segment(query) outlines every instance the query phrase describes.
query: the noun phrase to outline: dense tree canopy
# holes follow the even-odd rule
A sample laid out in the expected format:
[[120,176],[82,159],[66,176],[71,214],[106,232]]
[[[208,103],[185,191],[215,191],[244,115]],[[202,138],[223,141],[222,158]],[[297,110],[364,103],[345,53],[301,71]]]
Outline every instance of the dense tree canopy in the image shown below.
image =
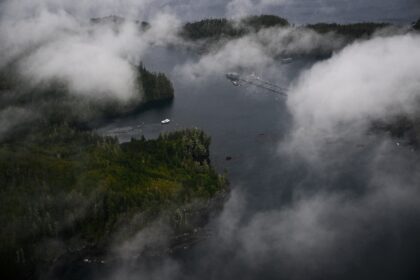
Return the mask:
[[[239,37],[250,33],[258,31],[264,28],[290,26],[287,20],[277,16],[271,15],[262,15],[260,16],[252,16],[246,17],[238,21],[234,21],[226,19],[207,19],[195,22],[185,24],[181,33],[183,37],[193,40],[204,39],[219,39],[223,37]],[[321,34],[331,32],[354,39],[360,38],[366,36],[370,36],[379,29],[389,26],[391,24],[383,23],[366,23],[345,24],[325,23],[311,24],[304,26]]]
[[[88,246],[100,246],[107,243],[116,231],[120,231],[123,226],[129,224],[134,214],[144,213],[144,221],[131,228],[131,232],[138,230],[154,217],[166,209],[181,207],[194,199],[208,199],[225,188],[225,180],[217,174],[209,164],[209,150],[210,138],[198,130],[188,130],[162,135],[156,140],[133,140],[129,143],[119,144],[115,139],[99,136],[92,132],[76,130],[65,124],[46,128],[33,128],[31,132],[20,137],[0,144],[0,222],[2,226],[0,233],[0,255],[3,272],[7,271],[11,275],[32,275],[36,266],[43,263],[47,265],[61,255]],[[56,241],[61,244],[54,246]]]
[[232,20],[224,19],[207,19],[196,22],[188,23],[184,25],[181,35],[185,38],[193,40],[204,39],[218,39],[222,37],[239,37],[254,31],[257,31],[263,28],[278,26],[287,26],[288,24],[287,20],[273,15],[262,15],[260,16],[252,16],[244,18],[237,22]]
[[148,102],[165,101],[173,99],[174,95],[174,90],[171,81],[167,78],[165,74],[161,73],[155,73],[149,72],[142,63],[138,67],[139,80],[139,85],[143,86],[144,92],[144,102]]
[[[206,201],[225,189],[226,183],[223,177],[218,175],[210,165],[209,158],[210,138],[198,130],[188,130],[161,135],[157,140],[135,140],[120,145],[116,139],[97,135],[89,129],[91,122],[99,118],[107,118],[132,112],[149,104],[173,99],[174,91],[171,81],[162,73],[151,73],[141,64],[133,67],[137,74],[138,88],[130,102],[117,102],[112,99],[101,99],[73,94],[64,80],[52,80],[39,85],[30,85],[11,66],[0,70],[0,110],[27,111],[34,116],[13,129],[2,134],[0,140],[0,222],[2,226],[0,233],[0,269],[10,278],[32,278],[40,267],[49,265],[59,257],[67,253],[93,247],[105,250],[117,232],[121,235],[121,228],[129,228],[123,232],[127,235],[133,234],[166,210],[172,225],[176,230],[186,226],[179,223],[180,207],[184,208],[192,201],[202,200]],[[133,215],[143,214],[142,222],[132,225]]]
[[360,23],[350,24],[320,23],[308,25],[306,27],[315,31],[322,34],[323,33],[333,32],[337,34],[349,37],[353,39],[357,39],[358,38],[371,36],[373,33],[379,29],[389,26],[389,24],[385,23]]

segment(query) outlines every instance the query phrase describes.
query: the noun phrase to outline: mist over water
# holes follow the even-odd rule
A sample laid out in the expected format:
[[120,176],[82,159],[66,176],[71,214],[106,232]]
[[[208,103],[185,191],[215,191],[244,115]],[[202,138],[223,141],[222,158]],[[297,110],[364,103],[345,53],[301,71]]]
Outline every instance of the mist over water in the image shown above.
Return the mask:
[[[210,237],[176,256],[161,258],[146,264],[121,263],[95,267],[85,265],[73,267],[58,278],[99,279],[375,279],[413,279],[419,275],[417,264],[420,232],[419,153],[402,140],[393,138],[386,133],[370,134],[367,122],[375,118],[386,118],[399,113],[417,113],[411,106],[419,95],[419,35],[402,35],[356,43],[344,49],[333,37],[315,37],[305,31],[294,42],[293,49],[311,52],[315,40],[319,45],[337,51],[333,57],[323,61],[312,58],[295,58],[291,64],[283,64],[270,57],[270,49],[288,54],[281,36],[272,39],[270,32],[235,40],[219,49],[202,56],[189,51],[160,46],[179,40],[169,36],[182,21],[221,16],[235,17],[252,14],[271,13],[283,16],[294,23],[380,21],[408,23],[420,16],[420,3],[416,0],[391,1],[286,0],[180,1],[127,1],[125,5],[119,5],[114,1],[93,1],[78,5],[53,0],[34,2],[49,12],[38,18],[57,23],[55,31],[65,38],[36,51],[26,62],[34,79],[52,76],[61,71],[79,92],[90,92],[103,82],[116,96],[123,91],[129,97],[132,79],[130,65],[142,60],[149,70],[165,72],[174,83],[176,98],[172,104],[113,121],[97,130],[101,133],[118,136],[122,142],[138,137],[155,138],[162,132],[185,128],[199,127],[212,137],[211,162],[221,172],[227,171],[232,190],[222,212],[211,220],[208,226]],[[137,37],[128,26],[124,37],[87,32],[80,19],[110,14],[150,20],[158,36]],[[281,97],[250,86],[235,87],[224,77],[226,72],[234,70],[253,73],[281,86],[290,88],[289,97]],[[88,61],[92,48],[101,52],[85,71],[96,74],[96,66],[117,65],[124,74],[115,81],[108,79],[113,73],[104,72],[99,81],[85,79],[91,75],[80,75],[80,69],[61,67],[69,64],[68,56],[61,60],[69,42],[76,61]],[[125,244],[127,249],[148,242],[159,229],[149,228],[132,243]],[[266,49],[256,42],[258,38],[271,38]],[[15,10],[9,8],[0,13],[9,20]],[[166,118],[172,119],[168,126],[161,126],[160,121]],[[15,8],[20,12],[32,14],[35,10]],[[1,119],[9,119],[11,114],[2,112]],[[43,60],[48,60],[38,71],[34,71]],[[18,46],[26,42],[10,40]],[[5,43],[7,50],[14,49]]]
[[[220,171],[227,170],[232,189],[231,195],[222,213],[213,219],[208,227],[212,234],[208,239],[179,255],[148,267],[133,266],[115,270],[109,279],[117,279],[123,275],[133,280],[137,276],[176,279],[306,279],[311,278],[346,279],[379,277],[389,279],[403,275],[415,275],[416,242],[420,227],[417,221],[420,213],[419,202],[419,190],[416,183],[419,173],[416,167],[420,159],[416,151],[385,134],[356,133],[352,136],[346,135],[317,134],[311,141],[321,141],[317,145],[321,152],[315,160],[303,157],[289,149],[291,133],[295,130],[296,120],[287,105],[289,98],[279,97],[252,87],[235,87],[224,78],[225,71],[206,73],[205,78],[185,76],[182,65],[193,65],[200,62],[200,57],[181,51],[160,49],[149,53],[145,60],[152,69],[170,73],[178,96],[171,106],[147,112],[133,118],[120,120],[104,128],[131,127],[142,122],[142,130],[120,135],[122,140],[137,136],[156,137],[160,132],[187,127],[199,127],[212,136],[212,162]],[[275,82],[286,87],[296,83],[300,76],[319,62],[311,59],[297,59],[291,64],[285,65],[278,62],[265,69],[249,69],[267,78],[282,72],[282,77]],[[173,119],[170,126],[162,127],[158,122],[167,117]]]

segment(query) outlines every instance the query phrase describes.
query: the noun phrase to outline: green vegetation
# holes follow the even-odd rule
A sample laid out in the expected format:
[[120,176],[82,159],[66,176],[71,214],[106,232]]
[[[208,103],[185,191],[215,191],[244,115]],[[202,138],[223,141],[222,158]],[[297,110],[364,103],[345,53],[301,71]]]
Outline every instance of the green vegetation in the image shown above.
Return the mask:
[[88,131],[81,131],[64,124],[46,128],[38,127],[32,128],[30,133],[21,134],[18,140],[10,139],[0,144],[0,220],[2,227],[0,234],[0,246],[1,270],[11,277],[27,278],[36,274],[35,268],[42,264],[46,266],[67,252],[80,250],[87,247],[106,247],[113,235],[132,220],[135,214],[142,213],[144,221],[129,230],[134,233],[167,209],[176,209],[196,199],[206,200],[225,189],[226,183],[223,177],[219,176],[209,164],[209,150],[210,138],[198,130],[188,130],[162,135],[156,140],[133,140],[129,143],[119,144],[116,139],[100,136]]
[[[348,24],[323,23],[311,24],[299,26],[291,26],[286,19],[271,15],[263,15],[246,17],[237,21],[225,19],[207,19],[196,22],[186,23],[180,33],[185,40],[195,41],[195,48],[197,52],[204,53],[219,49],[229,40],[243,37],[258,32],[263,29],[275,27],[288,28],[290,32],[285,32],[275,29],[261,36],[255,36],[254,40],[259,43],[265,45],[264,39],[266,35],[276,37],[276,31],[281,35],[281,40],[286,44],[295,40],[302,34],[309,33],[328,34],[329,39],[337,41],[337,46],[344,46],[358,39],[368,39],[373,36],[378,31],[387,27],[393,27],[391,30],[397,34],[404,31],[397,26],[386,23],[372,23],[372,22]],[[333,50],[326,51],[321,48],[315,49],[310,53],[305,55],[312,55],[321,57],[330,56]],[[288,51],[288,56],[301,55],[299,52]]]
[[184,38],[194,40],[210,38],[219,38],[223,36],[228,37],[235,37],[243,35],[243,31],[238,29],[234,27],[232,22],[231,22],[226,19],[208,19],[202,20],[197,22],[185,24],[181,34]]
[[248,27],[253,29],[256,31],[265,28],[284,26],[288,26],[289,22],[285,19],[274,15],[262,15],[258,16],[248,16],[241,20],[241,23]]
[[226,185],[224,177],[217,174],[210,165],[209,158],[210,138],[198,130],[188,130],[161,135],[157,140],[141,139],[122,144],[113,138],[99,136],[88,129],[94,121],[129,113],[157,102],[172,100],[174,96],[174,89],[169,79],[162,73],[151,73],[141,63],[137,69],[138,94],[125,104],[116,100],[95,98],[95,94],[84,96],[73,94],[64,81],[55,80],[32,86],[10,67],[0,72],[0,113],[7,112],[8,118],[23,118],[13,129],[7,129],[0,136],[0,222],[2,226],[0,233],[0,268],[7,279],[35,279],[58,259],[72,253],[90,250],[104,254],[116,240],[125,240],[163,215],[172,228],[175,234],[189,231],[205,213],[207,202],[225,191]]
[[144,92],[144,102],[148,102],[167,101],[172,100],[174,96],[174,90],[171,81],[167,78],[165,74],[161,73],[151,73],[145,68],[143,64],[140,64],[138,67],[139,78],[138,79],[138,84],[143,86]]
[[[207,39],[217,40],[225,37],[228,38],[234,38],[246,35],[252,32],[256,32],[264,28],[289,26],[288,20],[272,15],[262,15],[260,16],[252,16],[244,18],[238,21],[234,21],[225,19],[207,19],[196,22],[185,24],[181,34],[185,38],[192,40]],[[304,27],[315,31],[322,34],[332,32],[346,37],[350,39],[356,39],[370,36],[379,29],[389,26],[391,24],[383,23],[365,23],[345,24],[323,23],[305,25]]]
[[347,37],[351,39],[356,39],[364,37],[368,37],[372,35],[377,30],[385,27],[390,26],[390,24],[384,23],[362,23],[348,24],[322,23],[307,25],[306,27],[315,31],[322,34],[332,32]]
[[[10,68],[0,72],[0,110],[23,109],[33,113],[34,118],[0,139],[0,241],[0,268],[8,278],[33,278],[43,266],[47,267],[63,255],[91,248],[105,251],[117,235],[122,239],[135,233],[161,215],[167,215],[174,230],[182,231],[186,226],[180,224],[179,210],[194,201],[207,201],[226,190],[227,183],[224,177],[217,174],[209,163],[209,152],[210,138],[198,130],[188,130],[161,135],[157,140],[134,140],[120,145],[114,138],[100,136],[86,129],[86,124],[95,119],[129,113],[148,104],[173,100],[174,90],[170,80],[162,73],[151,73],[141,63],[137,68],[138,94],[127,104],[121,104],[112,100],[97,100],[72,94],[63,81],[54,81],[31,88]],[[236,22],[225,19],[210,19],[186,24],[181,35],[191,40],[234,38],[265,28],[290,25],[284,18],[268,15],[248,17]],[[375,30],[387,26],[383,24],[362,23],[349,25],[323,24],[308,25],[307,27],[321,33],[333,32],[354,38],[372,35]],[[413,130],[411,124],[402,119],[405,126],[398,124],[395,134],[404,134],[406,130]],[[117,23],[123,20],[117,17],[109,17],[104,20]],[[388,131],[394,128],[385,127]],[[147,23],[141,25],[147,28]]]
[[207,39],[219,39],[224,37],[231,38],[239,37],[259,30],[265,28],[279,26],[286,26],[289,24],[286,19],[271,15],[262,15],[260,16],[252,16],[244,18],[237,22],[225,19],[207,19],[196,22],[185,24],[181,33],[184,38],[192,40]]

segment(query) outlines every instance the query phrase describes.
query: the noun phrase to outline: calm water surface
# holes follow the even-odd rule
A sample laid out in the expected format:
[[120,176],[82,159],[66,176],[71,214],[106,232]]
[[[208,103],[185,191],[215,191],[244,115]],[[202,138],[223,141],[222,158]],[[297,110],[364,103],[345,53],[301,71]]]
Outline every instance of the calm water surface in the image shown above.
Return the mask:
[[[132,117],[120,119],[100,129],[102,133],[118,136],[121,141],[129,141],[132,137],[139,138],[142,134],[147,138],[154,138],[163,132],[186,128],[200,128],[212,137],[211,152],[211,160],[214,166],[221,172],[227,171],[233,187],[239,185],[253,193],[253,199],[258,206],[264,208],[278,205],[278,196],[284,195],[284,188],[271,189],[274,181],[277,186],[280,181],[286,181],[281,171],[284,165],[277,152],[279,143],[287,132],[290,125],[290,117],[285,104],[286,98],[257,88],[247,86],[235,87],[225,77],[223,72],[209,76],[204,81],[194,82],[179,78],[173,68],[191,58],[191,54],[184,53],[181,51],[161,49],[145,58],[145,63],[152,71],[161,71],[168,73],[174,84],[176,98],[171,105],[148,111]],[[283,65],[279,63],[278,67],[285,68],[288,77],[282,79],[291,81],[304,69],[308,68],[315,61],[307,60],[296,60],[291,64]],[[171,119],[171,124],[161,126],[160,121],[166,118]],[[267,199],[259,199],[259,196],[267,195]],[[226,157],[232,158],[229,162]]]
[[[175,68],[187,61],[199,59],[194,53],[172,49],[156,48],[153,52],[148,54],[144,60],[145,65],[151,70],[164,72],[169,75],[174,84],[176,98],[171,105],[155,109],[133,116],[116,120],[100,129],[101,133],[118,136],[121,141],[128,141],[133,137],[155,138],[162,132],[195,127],[202,129],[212,138],[211,151],[211,163],[221,172],[227,172],[233,191],[239,191],[246,202],[240,223],[244,223],[256,214],[285,208],[297,192],[341,191],[357,195],[363,193],[369,179],[369,164],[373,152],[371,148],[379,143],[374,136],[367,137],[362,143],[350,143],[351,151],[348,159],[329,169],[322,174],[300,161],[290,159],[278,153],[279,144],[283,141],[291,127],[292,121],[285,102],[285,98],[251,87],[235,87],[225,79],[224,72],[211,75],[199,83],[180,78]],[[216,234],[174,260],[177,267],[176,272],[170,279],[180,275],[196,279],[277,279],[281,276],[288,280],[288,275],[283,274],[278,265],[279,259],[274,259],[256,267],[252,267],[241,261],[235,253],[235,246],[218,246],[220,236]],[[328,21],[360,21],[368,20],[381,21],[410,22],[420,10],[417,1],[356,1],[353,7],[348,1],[322,1],[328,4],[323,10],[309,9],[315,1],[296,1],[285,8],[291,18],[301,22]],[[393,278],[399,276],[400,269],[412,264],[416,251],[411,246],[420,232],[419,223],[410,223],[411,227],[406,229],[398,239],[391,233],[376,238],[374,244],[370,244],[364,254],[356,256],[363,265],[354,270],[347,268],[337,274],[339,279],[372,279],[371,277]],[[309,59],[302,59],[286,65],[276,65],[284,73],[280,85],[287,87],[303,71],[317,62]],[[128,273],[130,279],[142,279],[142,273],[134,269]],[[212,221],[208,226],[211,231],[220,231],[219,225]],[[166,261],[156,265],[152,270],[165,269]],[[170,125],[161,125],[160,121],[166,118],[172,119]],[[325,274],[321,267],[316,279]],[[306,5],[304,10],[298,5]],[[377,9],[381,2],[383,8]],[[400,237],[404,236],[406,243]],[[356,145],[361,148],[353,149]],[[99,275],[107,273],[102,271]]]
[[[176,70],[176,66],[197,58],[193,54],[179,50],[159,48],[147,56],[144,62],[150,70],[166,72],[174,83],[176,95],[173,104],[126,118],[117,120],[100,129],[102,133],[118,136],[122,142],[137,137],[155,138],[163,132],[179,129],[198,127],[212,137],[211,152],[211,163],[221,172],[227,171],[233,192],[240,192],[246,202],[239,223],[233,226],[239,227],[260,213],[284,209],[298,193],[336,192],[347,193],[353,196],[363,195],[370,180],[370,166],[374,148],[381,143],[375,136],[366,136],[362,143],[342,143],[338,150],[349,150],[348,158],[320,172],[302,161],[288,158],[278,152],[279,145],[284,139],[291,127],[292,121],[283,97],[268,93],[260,89],[244,86],[236,87],[226,80],[223,72],[211,75],[199,83],[180,78]],[[208,226],[209,230],[215,233],[206,240],[172,260],[177,266],[177,273],[173,275],[173,279],[189,277],[193,279],[270,279],[277,279],[281,276],[288,278],[278,266],[280,260],[275,258],[255,268],[238,258],[236,245],[219,245],[221,236],[216,233],[221,230],[217,217]],[[418,223],[410,221],[410,227],[400,234],[406,238],[405,244],[391,232],[386,232],[375,240],[362,255],[356,258],[366,265],[345,274],[341,271],[337,272],[341,279],[366,278],[379,276],[391,278],[399,274],[401,266],[410,266],[416,251],[412,249],[410,240],[416,240],[420,230]],[[279,63],[276,67],[283,70],[282,85],[287,87],[300,73],[314,64],[316,60],[302,59],[286,65]],[[150,269],[156,272],[166,267],[166,263],[158,263]],[[131,268],[129,275],[141,275],[145,272]],[[172,119],[170,125],[161,125],[160,121],[166,118]],[[395,260],[395,256],[401,256],[397,266],[394,270]],[[319,275],[328,275],[324,268],[320,268]],[[100,270],[99,275],[108,273]]]

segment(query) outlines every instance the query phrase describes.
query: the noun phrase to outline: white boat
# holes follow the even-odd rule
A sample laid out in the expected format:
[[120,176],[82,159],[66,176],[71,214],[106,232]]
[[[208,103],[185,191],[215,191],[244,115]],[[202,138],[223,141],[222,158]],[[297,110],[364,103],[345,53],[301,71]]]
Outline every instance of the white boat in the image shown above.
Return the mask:
[[161,121],[161,124],[166,124],[170,123],[170,119],[165,119]]

